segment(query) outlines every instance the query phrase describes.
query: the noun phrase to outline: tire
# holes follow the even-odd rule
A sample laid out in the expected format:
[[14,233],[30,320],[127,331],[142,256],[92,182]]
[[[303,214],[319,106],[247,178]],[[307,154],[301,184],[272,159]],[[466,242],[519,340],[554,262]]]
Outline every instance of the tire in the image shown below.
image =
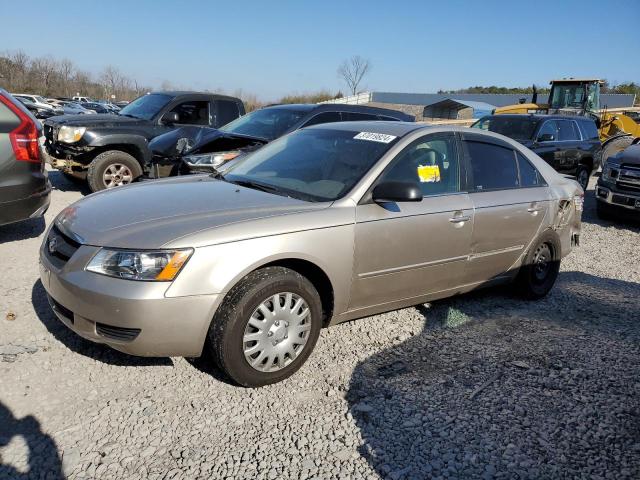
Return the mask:
[[609,157],[614,155],[622,151],[632,144],[635,138],[629,135],[625,136],[618,137],[608,142],[604,147],[602,153],[602,158],[601,165],[603,165]]
[[518,274],[515,287],[517,292],[525,298],[532,300],[540,299],[547,295],[555,283],[557,278],[560,266],[560,244],[557,234],[547,231],[535,242],[527,254]]
[[583,165],[579,165],[576,170],[576,179],[585,192],[586,192],[590,178],[591,171],[587,166]]
[[[322,323],[322,307],[319,294],[310,281],[295,271],[282,267],[265,267],[249,274],[232,288],[215,314],[208,332],[207,346],[217,366],[235,383],[248,387],[258,387],[278,382],[292,375],[302,366],[311,353],[317,341]],[[299,299],[308,306],[308,314],[301,320],[304,309],[304,303],[296,310]],[[278,300],[279,312],[276,311],[274,297]],[[299,332],[291,323],[299,322]],[[294,352],[292,356],[284,352]]]
[[[101,190],[131,183],[141,176],[143,172],[140,164],[134,157],[127,153],[117,150],[111,150],[98,154],[90,164],[87,173],[87,181],[92,192],[96,192]],[[111,177],[113,179],[111,184],[107,183],[106,178],[110,175],[108,171],[112,172]]]

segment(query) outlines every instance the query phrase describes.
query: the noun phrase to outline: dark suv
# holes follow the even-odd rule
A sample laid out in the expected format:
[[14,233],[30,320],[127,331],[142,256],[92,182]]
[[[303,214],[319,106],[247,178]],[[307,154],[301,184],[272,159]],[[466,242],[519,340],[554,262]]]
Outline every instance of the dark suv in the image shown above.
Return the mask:
[[41,128],[33,115],[20,103],[5,91],[0,88],[0,225],[11,223],[30,218],[42,216],[49,206],[51,188],[44,166],[39,143]]
[[586,190],[590,177],[600,167],[602,148],[595,121],[588,117],[580,116],[505,114],[487,116],[482,118],[472,125],[472,127],[490,131],[504,135],[521,143],[530,149],[542,158],[558,172],[575,176],[579,184]]
[[205,172],[220,170],[223,164],[227,165],[244,154],[254,150],[273,140],[293,131],[316,124],[350,121],[415,121],[413,116],[395,110],[359,105],[335,104],[286,104],[271,106],[256,110],[227,124],[218,129],[186,127],[158,136],[150,142],[154,167],[158,176],[173,175],[178,173]]
[[45,144],[51,165],[73,178],[87,179],[91,190],[95,191],[127,184],[146,173],[144,169],[151,157],[147,142],[157,136],[186,125],[219,127],[246,113],[241,99],[216,94],[191,92],[156,92],[141,96],[130,103],[117,113],[90,115],[67,115],[51,118],[44,122]]

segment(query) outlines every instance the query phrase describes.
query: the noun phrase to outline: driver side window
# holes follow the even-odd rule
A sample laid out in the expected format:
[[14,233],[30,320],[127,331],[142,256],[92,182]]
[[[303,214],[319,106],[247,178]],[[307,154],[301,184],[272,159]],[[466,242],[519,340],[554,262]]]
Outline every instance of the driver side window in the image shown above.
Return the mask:
[[175,107],[170,111],[178,114],[178,124],[197,125],[209,125],[209,102],[205,101],[190,101],[188,102],[183,102]]
[[382,175],[379,181],[395,181],[414,182],[420,185],[424,196],[435,195],[460,192],[460,165],[457,154],[455,137],[451,135],[428,135],[415,141],[398,154],[391,164]]
[[553,120],[547,120],[541,127],[537,135],[537,139],[541,139],[542,136],[546,134],[554,136],[552,140],[544,140],[547,141],[558,141],[558,129],[557,122]]

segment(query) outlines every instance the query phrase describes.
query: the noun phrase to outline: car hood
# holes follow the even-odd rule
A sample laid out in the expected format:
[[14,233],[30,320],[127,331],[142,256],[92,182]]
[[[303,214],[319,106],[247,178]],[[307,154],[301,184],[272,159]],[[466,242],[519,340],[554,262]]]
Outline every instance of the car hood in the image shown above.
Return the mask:
[[[227,237],[215,234],[224,227],[241,225],[241,236],[259,236],[283,232],[268,231],[264,229],[255,232],[245,222],[326,208],[331,204],[307,202],[243,187],[204,175],[191,175],[166,180],[143,182],[90,195],[63,210],[54,221],[59,229],[80,243],[97,246],[149,249],[174,246],[190,246],[195,247],[228,241]],[[291,231],[297,227],[294,222],[285,222],[286,226],[278,228]],[[197,240],[189,239],[192,234],[196,234]]]
[[148,122],[145,120],[114,114],[96,114],[89,116],[82,114],[76,115],[62,115],[48,121],[48,123],[55,124],[59,126],[65,125],[74,126],[80,126],[89,128],[96,127],[108,127],[118,125],[129,124],[134,125]]
[[620,164],[631,165],[636,165],[640,166],[640,144],[632,145],[628,147],[623,151],[615,155],[615,156],[610,159]]
[[254,144],[264,144],[269,141],[262,138],[236,134],[225,132],[217,129],[204,127],[182,127],[154,138],[149,144],[149,146],[154,155],[169,158],[177,157],[205,152],[208,153],[227,150],[225,139],[235,139],[234,148],[241,148],[246,142],[246,146]]

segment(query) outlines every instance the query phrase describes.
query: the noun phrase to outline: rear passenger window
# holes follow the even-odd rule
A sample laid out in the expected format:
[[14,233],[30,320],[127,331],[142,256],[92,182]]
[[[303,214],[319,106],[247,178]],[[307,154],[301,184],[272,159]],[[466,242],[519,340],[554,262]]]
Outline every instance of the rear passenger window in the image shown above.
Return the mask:
[[576,123],[574,121],[562,120],[557,121],[558,126],[559,136],[558,141],[575,141],[580,139],[580,135],[578,131]]
[[580,121],[579,124],[581,128],[583,137],[586,140],[599,140],[599,135],[598,130],[595,122],[591,121]]
[[521,154],[517,152],[517,158],[520,175],[520,187],[529,187],[545,185],[545,183],[539,173],[531,163]]
[[482,191],[502,189],[509,189],[518,187],[518,171],[516,165],[515,152],[511,149],[493,144],[473,141],[465,141],[465,142],[471,165],[471,170],[472,186],[475,191]]
[[309,126],[318,124],[338,122],[342,120],[339,112],[325,112],[317,115],[313,117],[308,121],[306,122],[304,126]]
[[217,113],[216,120],[217,126],[223,126],[239,117],[239,113],[238,106],[236,102],[225,100],[216,100],[217,108]]

